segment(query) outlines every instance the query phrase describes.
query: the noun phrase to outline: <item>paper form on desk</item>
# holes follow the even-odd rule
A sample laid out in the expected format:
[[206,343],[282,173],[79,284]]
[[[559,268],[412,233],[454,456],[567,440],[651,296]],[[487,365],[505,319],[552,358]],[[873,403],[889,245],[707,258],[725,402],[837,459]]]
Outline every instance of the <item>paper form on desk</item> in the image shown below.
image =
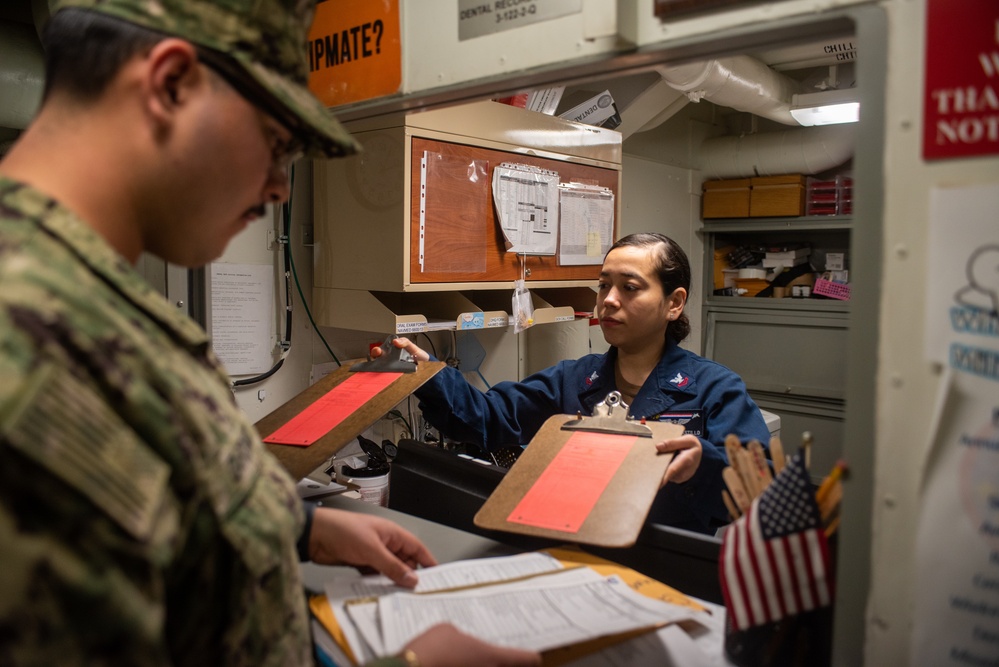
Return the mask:
[[315,442],[339,424],[347,417],[401,376],[403,373],[357,372],[350,376],[281,427],[263,440],[267,443],[307,446]]
[[412,639],[437,623],[450,622],[463,631],[491,643],[541,651],[579,643],[611,635],[660,626],[670,623],[694,618],[697,611],[653,600],[634,591],[618,577],[602,577],[587,567],[541,576],[512,584],[425,595],[405,593],[378,598],[378,614],[384,646],[384,655],[396,654]]
[[[520,578],[540,573],[560,570],[564,566],[554,557],[545,553],[534,552],[512,556],[487,558],[449,563],[419,570],[419,581],[414,591],[423,592],[450,589]],[[326,584],[325,591],[336,619],[352,651],[361,664],[376,657],[364,643],[353,622],[346,614],[345,604],[349,599],[372,598],[398,592],[407,592],[411,590],[396,585],[383,575],[363,576],[356,571],[351,575],[339,576]]]
[[599,265],[610,248],[613,241],[613,230],[615,206],[614,191],[602,186],[594,186],[571,182],[559,185],[559,265]]
[[[478,582],[503,580],[490,589],[514,590],[521,585],[530,590],[537,590],[540,582],[555,576],[560,578],[569,572],[560,568],[571,568],[573,580],[597,581],[599,577],[615,576],[637,593],[655,602],[664,602],[677,616],[692,619],[678,631],[691,639],[685,644],[697,643],[704,652],[700,660],[675,662],[699,667],[724,663],[702,659],[711,654],[720,656],[721,631],[710,635],[710,628],[724,623],[724,608],[693,600],[674,589],[628,568],[574,548],[558,548],[539,553],[462,561],[420,570],[420,582],[416,590],[421,591],[439,587],[476,586]],[[345,568],[337,568],[343,571],[325,585],[326,595],[309,600],[313,611],[342,648],[350,653],[356,665],[376,658],[373,648],[367,646],[344,604],[347,599],[409,591],[393,585],[387,578],[379,575],[365,576]],[[586,665],[611,667],[622,664],[670,664],[663,661],[630,661],[627,656],[689,656],[689,651],[681,651],[674,636],[667,651],[653,633],[625,641],[619,634],[588,642],[555,649],[546,653],[545,664],[577,664],[579,657],[593,655],[599,658],[595,661],[586,661]],[[379,650],[385,650],[376,603],[365,605],[351,605],[351,613],[366,625],[366,630]],[[617,614],[616,609],[601,601],[596,615]],[[468,593],[484,592],[489,589],[478,587]],[[713,613],[705,610],[706,606],[715,608]],[[495,616],[489,622],[496,623]]]

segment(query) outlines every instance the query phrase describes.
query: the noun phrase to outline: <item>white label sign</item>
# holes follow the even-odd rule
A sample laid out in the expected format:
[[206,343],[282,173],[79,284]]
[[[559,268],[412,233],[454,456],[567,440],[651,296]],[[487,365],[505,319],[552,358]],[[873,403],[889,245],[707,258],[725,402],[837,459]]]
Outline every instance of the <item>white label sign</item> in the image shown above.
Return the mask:
[[426,332],[427,328],[427,324],[424,322],[397,322],[396,329],[396,334],[417,333]]
[[999,185],[982,185],[953,188],[937,188],[931,192],[930,229],[927,262],[931,270],[927,272],[926,353],[928,359],[949,365],[953,369],[978,375],[999,383],[999,228],[996,224],[995,212],[999,207]]
[[458,0],[458,24],[460,41],[513,29],[567,15],[581,12],[582,0]]

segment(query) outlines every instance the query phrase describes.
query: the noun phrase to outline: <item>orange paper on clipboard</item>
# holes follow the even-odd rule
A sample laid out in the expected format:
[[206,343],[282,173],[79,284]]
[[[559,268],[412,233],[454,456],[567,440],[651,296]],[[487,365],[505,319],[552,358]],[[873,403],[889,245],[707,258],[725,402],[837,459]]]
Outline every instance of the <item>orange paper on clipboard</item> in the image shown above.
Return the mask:
[[655,443],[683,435],[683,426],[662,422],[644,424],[649,437],[585,429],[562,429],[569,422],[579,422],[578,416],[556,415],[547,420],[474,517],[474,524],[481,528],[606,547],[626,547],[635,544],[673,454],[658,454]]
[[276,431],[263,440],[267,443],[306,446],[311,445],[338,425],[351,414],[402,375],[402,373],[358,372],[353,374]]
[[637,438],[633,436],[599,434],[579,431],[573,434],[507,518],[511,522],[575,533],[578,531],[624,460]]

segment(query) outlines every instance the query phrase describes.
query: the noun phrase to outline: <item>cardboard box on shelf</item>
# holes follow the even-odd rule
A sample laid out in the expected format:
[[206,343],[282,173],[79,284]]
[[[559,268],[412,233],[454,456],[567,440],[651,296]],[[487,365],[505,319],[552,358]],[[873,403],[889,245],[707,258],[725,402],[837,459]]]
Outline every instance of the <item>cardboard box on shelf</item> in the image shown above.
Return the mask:
[[750,217],[750,179],[728,179],[730,180],[707,181],[702,184],[702,215],[703,219]]
[[751,278],[739,278],[735,281],[738,292],[741,296],[754,297],[762,290],[770,285],[765,279]]
[[802,216],[805,212],[805,176],[800,174],[792,174],[783,176],[761,177],[750,178],[750,217],[769,217]]

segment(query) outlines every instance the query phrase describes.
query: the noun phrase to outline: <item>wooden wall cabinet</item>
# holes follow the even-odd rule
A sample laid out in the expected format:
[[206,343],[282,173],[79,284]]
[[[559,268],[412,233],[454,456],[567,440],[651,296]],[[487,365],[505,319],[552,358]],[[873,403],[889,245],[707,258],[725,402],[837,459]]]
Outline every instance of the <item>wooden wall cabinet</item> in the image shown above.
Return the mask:
[[[362,120],[347,126],[365,149],[352,158],[316,162],[314,172],[315,209],[314,298],[318,323],[328,326],[408,333],[438,321],[472,322],[474,313],[485,313],[484,321],[500,326],[496,297],[481,295],[487,305],[476,304],[479,291],[512,294],[513,282],[524,275],[531,290],[547,289],[546,298],[535,304],[563,309],[542,315],[540,321],[558,321],[574,310],[593,310],[594,297],[578,290],[594,286],[601,264],[561,266],[558,256],[523,256],[506,252],[492,199],[493,168],[506,161],[558,171],[560,183],[575,182],[604,186],[615,194],[614,237],[620,225],[621,134],[610,130],[579,124],[494,102],[482,102],[464,106]],[[415,296],[422,292],[462,292],[462,298],[427,299]],[[499,304],[509,314],[509,298]],[[560,298],[560,288],[571,288]],[[371,311],[371,318],[357,314]],[[366,329],[375,322],[379,329]]]

